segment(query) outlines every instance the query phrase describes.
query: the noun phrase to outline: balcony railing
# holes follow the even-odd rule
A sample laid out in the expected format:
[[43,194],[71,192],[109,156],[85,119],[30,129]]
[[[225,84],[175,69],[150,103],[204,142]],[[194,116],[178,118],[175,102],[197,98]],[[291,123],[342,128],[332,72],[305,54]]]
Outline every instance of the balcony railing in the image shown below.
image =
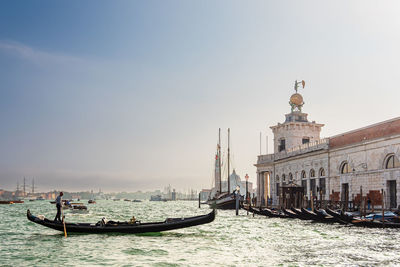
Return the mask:
[[270,163],[272,163],[274,160],[274,154],[269,154],[265,155],[259,155],[258,158],[257,164]]
[[291,153],[296,151],[308,149],[312,148],[319,147],[322,145],[329,144],[329,138],[325,138],[323,139],[322,139],[311,142],[297,146],[294,147],[287,150],[287,153]]
[[257,164],[261,164],[270,163],[274,161],[275,160],[277,160],[294,156],[310,152],[324,149],[328,149],[329,145],[329,138],[325,138],[323,139],[322,139],[311,142],[297,146],[291,148],[274,154],[260,155],[259,154]]
[[297,146],[291,148],[276,154],[275,156],[275,160],[281,159],[294,156],[301,154],[310,152],[324,149],[328,149],[329,145],[329,138],[326,138],[322,139],[311,142]]

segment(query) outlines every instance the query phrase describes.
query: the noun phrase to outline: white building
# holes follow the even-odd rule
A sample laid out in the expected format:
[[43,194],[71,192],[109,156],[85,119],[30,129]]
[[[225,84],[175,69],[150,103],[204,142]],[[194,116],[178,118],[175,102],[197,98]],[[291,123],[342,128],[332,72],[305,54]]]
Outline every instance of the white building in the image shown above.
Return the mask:
[[308,121],[308,115],[302,112],[303,100],[302,96],[297,93],[297,81],[296,83],[296,93],[292,95],[289,102],[292,108],[290,113],[286,115],[285,122],[270,127],[274,135],[274,154],[259,155],[257,163],[257,185],[258,205],[263,205],[267,197],[271,197],[274,204],[278,204],[279,200],[278,188],[284,184],[291,182],[303,186],[309,199],[311,190],[316,196],[317,190],[321,189],[323,200],[338,200],[352,199],[358,196],[362,185],[363,195],[369,194],[376,203],[383,188],[386,207],[396,208],[400,201],[400,193],[397,185],[400,181],[400,117],[372,125],[335,136],[321,139],[320,134],[323,124]]

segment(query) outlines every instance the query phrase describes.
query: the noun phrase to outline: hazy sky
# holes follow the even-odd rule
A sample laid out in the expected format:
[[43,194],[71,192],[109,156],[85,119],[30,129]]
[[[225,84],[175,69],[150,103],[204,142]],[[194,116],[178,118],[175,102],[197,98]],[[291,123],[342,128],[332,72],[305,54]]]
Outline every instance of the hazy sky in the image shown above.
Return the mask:
[[306,79],[306,88],[301,90],[305,103],[303,111],[309,114],[309,119],[325,124],[321,136],[326,137],[399,116],[400,82],[400,1],[390,1],[148,1],[5,1],[0,2],[0,187],[13,190],[25,175],[29,184],[33,176],[39,191],[51,189],[76,190],[135,191],[162,188],[168,184],[177,189],[208,188],[212,185],[213,165],[219,126],[223,132],[222,147],[226,148],[226,128],[231,127],[231,147],[234,167],[242,179],[247,172],[252,182],[256,181],[256,169],[253,165],[259,153],[259,132],[263,133],[262,153],[266,154],[265,135],[269,136],[269,153],[273,152],[271,126],[284,121],[284,114],[290,111],[289,100],[295,80]]

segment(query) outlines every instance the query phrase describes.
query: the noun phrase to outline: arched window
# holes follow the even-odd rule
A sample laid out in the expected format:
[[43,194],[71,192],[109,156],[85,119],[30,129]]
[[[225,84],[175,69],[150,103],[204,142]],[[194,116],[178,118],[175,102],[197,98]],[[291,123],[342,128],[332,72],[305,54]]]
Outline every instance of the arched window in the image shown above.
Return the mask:
[[325,170],[322,168],[320,168],[319,173],[319,177],[324,177],[325,175]]
[[283,174],[282,177],[282,181],[285,182],[286,178],[285,174]]
[[310,177],[315,177],[315,171],[316,170],[312,169],[310,171]]
[[292,173],[289,173],[289,181],[292,182],[293,181],[293,177]]
[[388,156],[387,155],[385,166],[386,169],[396,168],[400,167],[400,163],[397,157],[393,154],[392,154]]
[[301,178],[304,179],[306,178],[306,172],[303,170],[301,174]]
[[345,161],[341,164],[340,171],[341,174],[345,174],[350,172],[349,166],[347,161]]
[[279,182],[279,175],[276,175],[276,182]]

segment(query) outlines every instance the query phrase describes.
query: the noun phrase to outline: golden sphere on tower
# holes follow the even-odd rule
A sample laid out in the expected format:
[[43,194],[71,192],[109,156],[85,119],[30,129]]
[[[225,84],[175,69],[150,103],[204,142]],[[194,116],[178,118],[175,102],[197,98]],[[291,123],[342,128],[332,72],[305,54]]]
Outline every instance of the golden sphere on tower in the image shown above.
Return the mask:
[[303,105],[303,97],[298,93],[293,94],[290,98],[290,103],[295,104],[293,105],[299,106]]

